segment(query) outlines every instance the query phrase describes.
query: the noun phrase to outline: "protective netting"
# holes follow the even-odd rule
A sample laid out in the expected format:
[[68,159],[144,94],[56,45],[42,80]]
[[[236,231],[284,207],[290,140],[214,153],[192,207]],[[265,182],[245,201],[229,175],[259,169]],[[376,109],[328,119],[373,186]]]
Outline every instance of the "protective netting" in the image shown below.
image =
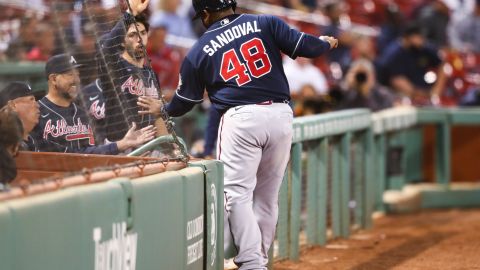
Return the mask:
[[[63,153],[86,154],[106,154],[118,156],[137,156],[159,158],[159,162],[167,163],[171,161],[186,162],[188,158],[186,147],[182,139],[176,136],[173,122],[162,108],[166,102],[162,89],[168,88],[168,97],[172,93],[178,79],[178,66],[172,66],[171,71],[159,73],[152,65],[147,50],[149,28],[147,11],[134,16],[128,2],[124,0],[99,1],[95,0],[69,1],[59,0],[43,1],[43,9],[24,13],[26,17],[18,22],[14,30],[20,35],[42,40],[36,52],[34,48],[28,48],[28,58],[33,64],[29,68],[40,69],[43,77],[23,81],[30,84],[40,107],[39,122],[30,134],[28,142],[32,141],[33,147],[26,146],[27,150],[58,153],[58,164],[62,163]],[[22,51],[28,39],[24,38],[17,48],[11,45],[16,40],[9,40],[8,61],[14,62],[17,56],[23,56],[27,51]],[[61,95],[75,96],[70,104],[60,104],[48,94],[60,90],[63,83],[67,86]],[[85,161],[89,170],[96,171],[100,168],[109,168],[115,164],[133,164],[134,160],[126,159],[122,161],[113,161],[109,164],[93,164]],[[20,2],[0,2],[3,8],[29,10],[27,6],[22,6]],[[61,68],[65,61],[58,59],[49,67],[50,60],[59,54],[67,57],[70,66]],[[34,164],[39,156],[22,155],[19,158],[31,160],[20,164]],[[147,108],[138,104],[140,97],[146,97],[152,105]],[[102,147],[117,142],[117,149],[98,150],[94,147]],[[52,175],[48,173],[40,173],[31,177],[40,179]],[[11,81],[1,81],[0,85],[3,89]],[[36,29],[29,34],[21,33],[27,31],[29,26]],[[154,160],[142,160],[143,165],[156,162]],[[74,77],[58,79],[59,74]],[[179,53],[175,58],[178,63],[182,59]],[[167,86],[162,86],[158,80],[166,81]],[[60,143],[57,139],[62,136],[66,137]],[[35,168],[37,172],[49,168]],[[124,142],[128,136],[128,144]],[[74,171],[68,171],[69,176]]]
[[[157,129],[157,136],[173,135],[175,143],[179,143],[175,135],[172,124],[163,110],[158,110],[159,114],[138,114],[143,109],[137,105],[138,97],[144,96],[159,100],[165,105],[157,75],[152,68],[146,51],[147,37],[149,28],[147,18],[142,14],[134,16],[126,11],[131,9],[126,1],[118,1],[116,7],[106,12],[102,11],[98,12],[98,2],[93,0],[78,2],[73,5],[53,0],[54,14],[64,51],[71,55],[76,56],[78,63],[82,65],[79,69],[80,74],[81,98],[84,108],[88,109],[90,117],[97,130],[97,139],[112,141],[120,140],[134,122],[139,129],[151,125],[155,125]],[[74,42],[70,29],[64,27],[62,22],[64,17],[73,12],[78,13],[82,31],[81,48]],[[163,151],[162,155],[166,155],[170,158],[175,158],[181,155],[186,156],[185,150],[176,146],[177,151]],[[91,91],[92,88],[101,88],[104,100],[104,107],[95,97],[100,93]]]

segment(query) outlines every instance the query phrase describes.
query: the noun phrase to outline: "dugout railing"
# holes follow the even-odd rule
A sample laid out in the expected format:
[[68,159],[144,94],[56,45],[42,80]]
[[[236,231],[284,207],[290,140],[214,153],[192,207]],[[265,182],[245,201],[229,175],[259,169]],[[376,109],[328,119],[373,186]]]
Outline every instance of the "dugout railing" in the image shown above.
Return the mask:
[[[451,184],[451,126],[469,125],[474,126],[480,125],[480,109],[438,109],[394,108],[371,114],[368,110],[351,110],[335,112],[312,116],[295,118],[294,123],[294,135],[290,162],[281,189],[279,199],[280,210],[275,247],[275,259],[298,259],[301,244],[314,245],[324,245],[329,238],[342,237],[347,238],[354,229],[367,229],[372,226],[372,212],[377,211],[386,211],[391,210],[384,200],[384,193],[389,190],[402,190],[414,180],[422,180],[422,149],[423,138],[422,127],[433,124],[435,131],[434,162],[434,183],[419,192],[418,207],[424,208],[480,206],[480,187],[476,185],[459,186]],[[396,153],[390,150],[400,149]]]

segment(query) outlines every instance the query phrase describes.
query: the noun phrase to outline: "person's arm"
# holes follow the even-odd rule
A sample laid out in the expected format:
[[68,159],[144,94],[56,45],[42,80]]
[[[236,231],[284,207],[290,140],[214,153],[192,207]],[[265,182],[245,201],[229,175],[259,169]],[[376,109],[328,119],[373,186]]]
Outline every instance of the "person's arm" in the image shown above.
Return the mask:
[[440,97],[444,91],[447,81],[447,77],[444,71],[444,63],[439,55],[439,51],[433,47],[427,46],[426,51],[429,56],[430,68],[434,69],[437,77],[435,82],[433,86],[431,87],[430,92],[430,98],[433,105],[438,105],[440,101]]
[[[203,93],[205,88],[205,84],[198,73],[198,71],[187,57],[184,60],[180,69],[180,83],[170,103],[165,105],[165,109],[169,116],[176,117],[181,116],[188,112],[193,108],[195,104],[200,104],[203,100]],[[162,109],[162,105],[161,101],[146,97],[139,97],[138,104],[142,109],[138,114],[152,114],[159,115]]]
[[391,78],[390,83],[393,89],[394,89],[398,92],[408,97],[412,97],[412,96],[415,92],[415,87],[405,76],[401,75],[396,75]]
[[166,104],[165,108],[169,116],[176,117],[184,115],[192,109],[196,103],[190,102],[180,98],[178,95],[175,95],[170,103]]
[[33,134],[31,134],[33,137],[31,141],[36,143],[29,148],[39,152],[53,152],[76,153],[88,154],[111,155],[115,155],[128,149],[139,146],[151,140],[155,137],[156,128],[152,126],[148,126],[140,130],[136,130],[136,126],[134,122],[132,126],[125,136],[119,141],[102,145],[91,146],[79,148],[70,148],[52,141],[44,139]]
[[100,42],[104,53],[110,54],[114,54],[119,52],[121,45],[124,41],[126,33],[126,25],[132,24],[131,22],[135,21],[135,17],[146,9],[150,0],[145,0],[143,3],[142,0],[129,0],[131,10],[128,8],[126,12],[124,12],[119,20],[111,30],[106,34],[101,37]]
[[71,153],[94,154],[101,155],[115,155],[119,153],[119,149],[117,143],[109,143],[107,144],[87,147],[76,149],[72,149],[68,148],[67,147],[66,152]]
[[211,156],[215,148],[215,146],[217,139],[219,126],[222,114],[221,112],[216,109],[212,106],[211,106],[209,110],[208,120],[205,135],[205,140],[203,156]]
[[141,145],[153,139],[154,139],[156,131],[155,127],[151,125],[137,131],[137,126],[133,122],[131,127],[126,134],[122,139],[116,142],[110,143],[103,145],[88,147],[75,150],[75,152],[79,153],[90,154],[94,154],[115,155],[128,149],[136,147]]
[[442,93],[445,87],[447,79],[445,72],[443,71],[444,69],[444,64],[441,64],[437,69],[436,73],[437,77],[437,79],[434,85],[431,90],[431,94],[434,95],[440,96]]
[[267,22],[266,22],[270,27],[276,43],[279,47],[281,51],[289,56],[293,59],[297,57],[305,57],[312,58],[317,57],[329,50],[338,47],[338,40],[332,37],[326,36],[316,37],[299,31],[290,27],[283,21],[273,16],[266,16]]

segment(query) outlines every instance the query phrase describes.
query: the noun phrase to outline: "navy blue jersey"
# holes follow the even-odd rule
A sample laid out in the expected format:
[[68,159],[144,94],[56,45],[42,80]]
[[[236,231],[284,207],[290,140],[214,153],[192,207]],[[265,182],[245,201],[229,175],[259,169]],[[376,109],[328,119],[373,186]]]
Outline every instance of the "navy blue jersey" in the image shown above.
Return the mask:
[[40,108],[40,115],[39,122],[30,134],[31,138],[27,139],[28,149],[43,152],[65,152],[74,153],[97,154],[118,154],[118,148],[115,142],[105,145],[95,146],[94,132],[91,126],[86,112],[79,106],[72,102],[69,107],[62,107],[52,103],[46,96],[38,101]]
[[125,35],[125,25],[133,19],[132,15],[125,13],[123,18],[118,22],[110,32],[101,38],[102,50],[105,60],[105,65],[103,72],[107,72],[111,77],[102,80],[101,86],[104,94],[106,107],[105,117],[106,125],[106,136],[108,140],[113,141],[120,140],[127,132],[132,122],[136,123],[138,128],[142,128],[155,123],[155,115],[139,115],[138,111],[142,109],[137,105],[138,96],[146,96],[155,98],[159,98],[159,90],[156,85],[155,81],[156,79],[154,71],[149,67],[145,66],[140,68],[126,61],[121,55],[125,49],[122,46]]
[[377,71],[380,82],[386,85],[390,85],[391,78],[398,76],[404,76],[415,86],[424,90],[432,88],[432,84],[427,82],[424,78],[426,73],[431,70],[436,70],[440,65],[442,61],[438,54],[438,50],[428,45],[417,49],[412,49],[404,48],[398,41],[391,44],[377,60]]
[[166,109],[171,115],[176,116],[180,114],[175,113],[175,103],[200,103],[203,99],[203,95],[205,88],[213,105],[217,110],[222,111],[239,105],[254,104],[266,101],[280,102],[290,99],[289,85],[283,70],[281,51],[292,58],[299,56],[308,57],[316,57],[330,49],[329,43],[291,28],[283,21],[273,16],[244,14],[240,15],[235,14],[227,17],[211,25],[205,33],[191,49],[182,64],[180,74],[180,83],[173,101]]
[[100,144],[103,143],[106,135],[105,110],[105,100],[103,95],[103,91],[101,85],[100,79],[96,79],[95,81],[86,86],[82,90],[82,94],[83,104],[85,109],[88,113],[90,121],[94,128],[96,142]]

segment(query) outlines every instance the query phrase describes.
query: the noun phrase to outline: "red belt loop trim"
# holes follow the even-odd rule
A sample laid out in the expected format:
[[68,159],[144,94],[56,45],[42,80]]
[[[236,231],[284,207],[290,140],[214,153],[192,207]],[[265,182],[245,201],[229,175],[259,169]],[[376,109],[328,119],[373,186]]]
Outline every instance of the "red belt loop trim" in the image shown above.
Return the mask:
[[255,104],[257,105],[272,105],[273,103],[273,101],[271,100],[267,101],[266,101],[259,103]]

